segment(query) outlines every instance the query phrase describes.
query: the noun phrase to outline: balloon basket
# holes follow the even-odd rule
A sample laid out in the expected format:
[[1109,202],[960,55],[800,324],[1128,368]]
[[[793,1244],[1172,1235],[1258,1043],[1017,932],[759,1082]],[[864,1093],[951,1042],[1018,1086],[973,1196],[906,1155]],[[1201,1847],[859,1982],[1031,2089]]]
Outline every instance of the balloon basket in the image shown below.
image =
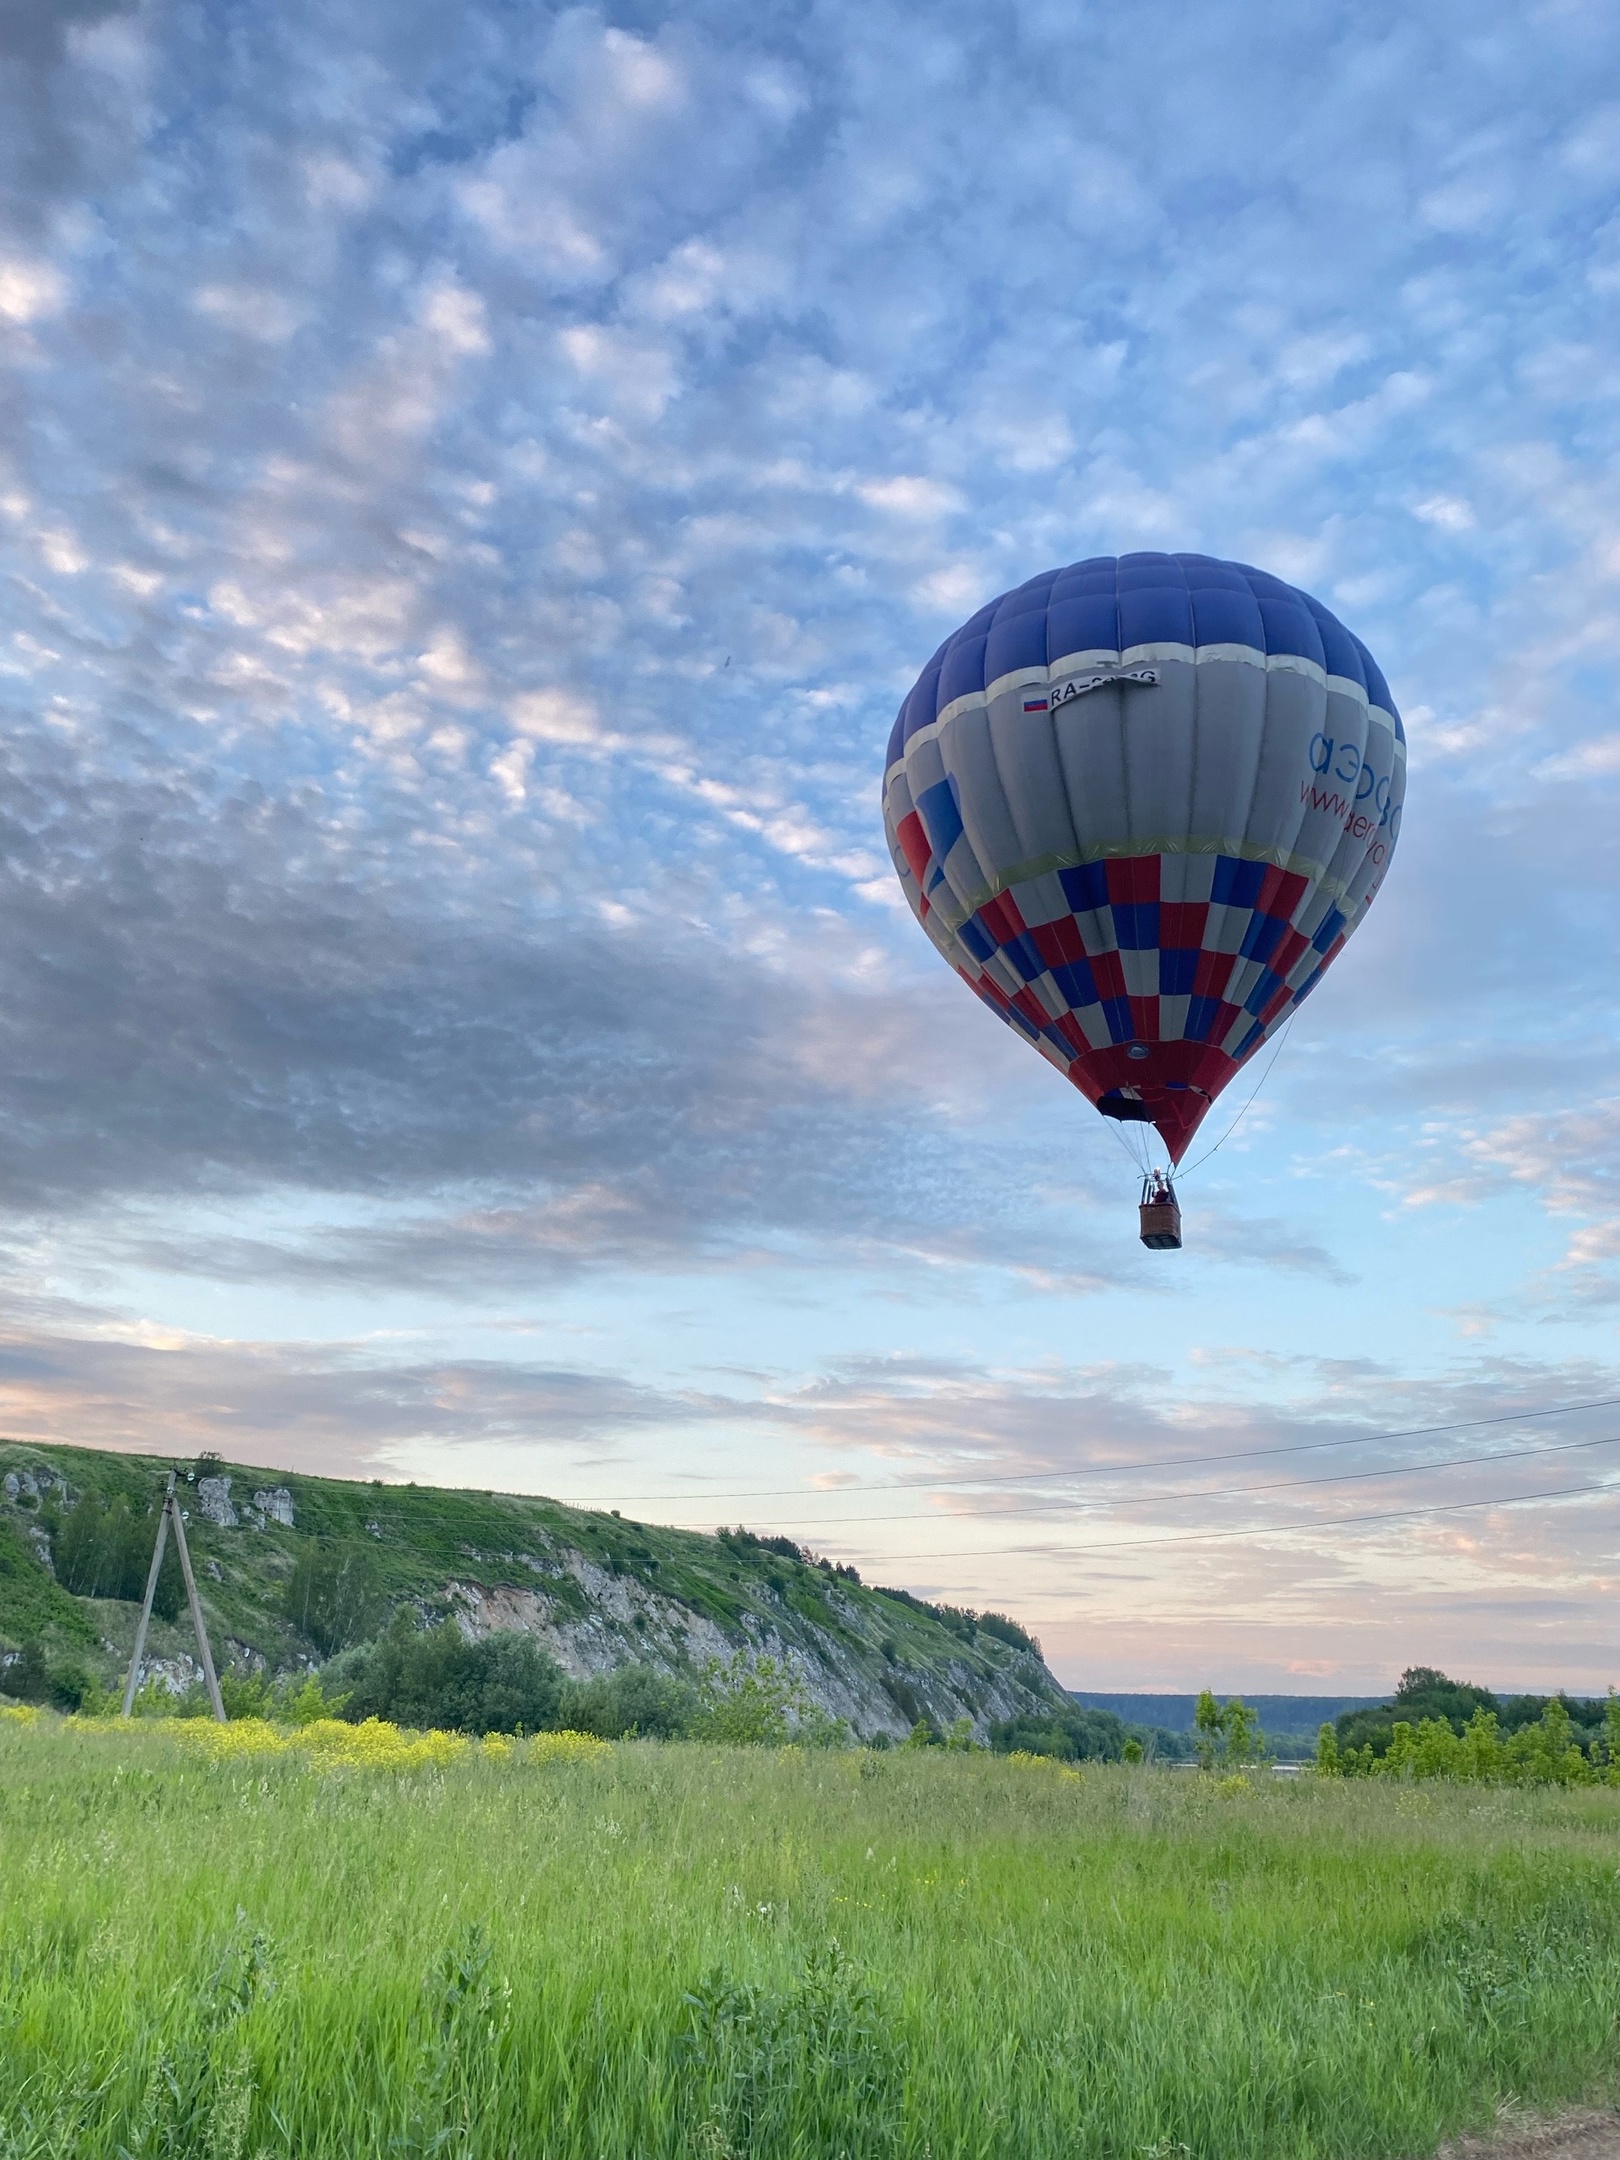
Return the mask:
[[1182,1246],[1181,1212],[1169,1174],[1155,1171],[1148,1174],[1143,1183],[1139,1212],[1141,1243],[1150,1250],[1180,1250]]

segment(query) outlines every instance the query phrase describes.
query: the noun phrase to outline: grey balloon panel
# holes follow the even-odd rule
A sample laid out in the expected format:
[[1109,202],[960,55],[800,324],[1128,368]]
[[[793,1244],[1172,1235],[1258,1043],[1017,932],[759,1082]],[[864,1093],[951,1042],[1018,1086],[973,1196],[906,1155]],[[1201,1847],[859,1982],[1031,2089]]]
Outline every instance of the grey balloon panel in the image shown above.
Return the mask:
[[997,871],[1022,860],[1016,826],[1008,805],[1006,788],[995,754],[988,711],[981,703],[957,713],[939,728],[939,742],[947,773],[957,781],[956,798],[966,836],[978,861],[998,882]]
[[1116,693],[1125,781],[1126,831],[1134,852],[1157,852],[1167,836],[1197,831],[1192,819],[1195,770],[1199,745],[1197,668],[1180,661],[1160,664],[1158,685],[1123,685]]
[[1127,783],[1120,690],[1109,685],[1072,699],[1050,714],[1029,716],[1053,731],[1065,788],[1069,818],[1078,840],[1077,860],[1092,860],[1109,853],[1120,853],[1128,831]]
[[1269,675],[1263,666],[1217,659],[1196,666],[1196,735],[1195,788],[1187,833],[1214,848],[1243,839],[1265,743]]
[[1297,845],[1309,798],[1302,798],[1302,783],[1311,777],[1311,743],[1323,730],[1329,699],[1323,684],[1295,671],[1270,670],[1267,676],[1265,739],[1244,834],[1251,850],[1273,861],[1288,863],[1306,875],[1319,875],[1326,858],[1325,850],[1302,861]]
[[1024,687],[1017,683],[999,691],[989,706],[989,735],[1007,806],[1017,837],[1017,862],[1073,861],[1078,845],[1055,736],[1046,713],[1027,714],[1023,711]]

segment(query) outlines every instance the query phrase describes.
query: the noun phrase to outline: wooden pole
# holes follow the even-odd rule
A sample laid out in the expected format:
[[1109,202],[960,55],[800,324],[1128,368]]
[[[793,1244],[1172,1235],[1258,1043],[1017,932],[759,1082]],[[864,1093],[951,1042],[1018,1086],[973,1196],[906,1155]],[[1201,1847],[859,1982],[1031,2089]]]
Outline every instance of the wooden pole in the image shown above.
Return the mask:
[[169,1524],[172,1519],[182,1571],[214,1717],[219,1723],[227,1722],[191,1563],[176,1486],[176,1476],[171,1470],[160,1511],[157,1535],[123,1701],[122,1717],[131,1717]]
[[215,1719],[222,1724],[227,1722],[194,1577],[183,1525],[183,1517],[178,1498],[171,1485],[168,1504],[172,1513],[180,1560],[195,1630]]
[[175,1477],[171,1471],[159,1515],[158,1530],[122,1706],[122,1718],[127,1719],[131,1717],[154,1599],[166,1542],[170,1507],[174,1493]]

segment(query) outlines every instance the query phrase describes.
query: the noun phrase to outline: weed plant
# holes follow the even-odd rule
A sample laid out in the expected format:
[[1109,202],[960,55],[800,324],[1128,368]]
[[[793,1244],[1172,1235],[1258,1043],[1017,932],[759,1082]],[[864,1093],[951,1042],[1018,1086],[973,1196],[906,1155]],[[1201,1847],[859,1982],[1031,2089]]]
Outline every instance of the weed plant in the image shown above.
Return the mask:
[[394,2160],[401,2154],[544,2160],[1106,2160],[1153,2151],[1206,2159],[1419,2154],[1445,2134],[1487,2122],[1503,2099],[1548,2106],[1602,2088],[1611,2072],[1620,1988],[1620,1790],[1486,1788],[1308,1777],[1287,1783],[919,1749],[887,1753],[403,1735],[317,1720],[301,1729],[99,1724],[0,1715],[0,2154],[7,2160]]

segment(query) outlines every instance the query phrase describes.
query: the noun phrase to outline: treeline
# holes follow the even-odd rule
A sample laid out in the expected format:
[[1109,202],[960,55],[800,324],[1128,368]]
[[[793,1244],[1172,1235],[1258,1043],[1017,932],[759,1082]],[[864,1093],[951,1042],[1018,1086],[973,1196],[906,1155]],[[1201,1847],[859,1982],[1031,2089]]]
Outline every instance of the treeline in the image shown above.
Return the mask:
[[1433,1668],[1411,1668],[1405,1673],[1390,1705],[1348,1713],[1320,1730],[1316,1768],[1325,1775],[1442,1778],[1463,1782],[1577,1785],[1620,1782],[1620,1698],[1590,1699],[1523,1695],[1501,1702],[1489,1689],[1453,1681]]
[[[584,1681],[573,1680],[531,1636],[501,1631],[470,1642],[451,1621],[419,1630],[403,1615],[377,1640],[332,1661],[322,1683],[342,1700],[341,1715],[355,1722],[374,1716],[401,1726],[478,1734],[576,1730],[610,1740],[626,1737],[676,1738],[690,1735],[723,1687],[713,1675],[706,1691],[645,1666],[630,1666]],[[815,1712],[793,1674],[776,1661],[761,1661],[769,1668],[757,1678],[754,1706],[760,1723],[785,1740],[803,1718],[815,1722]]]
[[[137,1601],[143,1598],[156,1538],[158,1511],[156,1503],[139,1512],[122,1495],[109,1501],[89,1492],[73,1508],[63,1510],[53,1500],[43,1507],[40,1518],[49,1538],[52,1563],[57,1580],[74,1596]],[[185,1594],[176,1545],[168,1538],[154,1596],[154,1613],[171,1623],[179,1617]]]
[[421,1629],[401,1613],[382,1636],[333,1659],[296,1702],[276,1682],[235,1680],[225,1691],[231,1716],[335,1715],[357,1724],[373,1717],[401,1727],[480,1735],[575,1731],[602,1738],[693,1739],[736,1745],[843,1745],[851,1739],[847,1725],[820,1709],[791,1665],[769,1656],[740,1652],[727,1661],[713,1661],[696,1681],[686,1681],[643,1664],[575,1681],[533,1638],[520,1632],[497,1632],[469,1641],[452,1621]]
[[[850,1727],[818,1706],[798,1672],[784,1660],[743,1650],[687,1680],[645,1665],[630,1665],[583,1680],[572,1679],[530,1635],[499,1631],[471,1641],[449,1620],[422,1628],[401,1612],[382,1636],[341,1653],[303,1680],[222,1673],[221,1686],[227,1714],[300,1724],[325,1715],[358,1723],[373,1717],[404,1728],[482,1735],[575,1731],[606,1739],[703,1740],[717,1745],[855,1745]],[[1111,1713],[1077,1709],[1005,1721],[990,1727],[988,1745],[993,1752],[1047,1755],[1063,1761],[1143,1759],[1142,1738]],[[943,1727],[924,1712],[902,1746],[968,1751],[979,1746],[967,1717]],[[200,1684],[179,1697],[150,1683],[136,1703],[142,1714],[207,1716],[210,1707]],[[109,1713],[115,1698],[89,1690],[81,1707]],[[878,1735],[867,1745],[891,1746],[890,1735]],[[42,1683],[31,1698],[52,1699]]]
[[[380,1638],[334,1658],[321,1677],[349,1720],[377,1717],[402,1726],[477,1733],[573,1730],[612,1740],[629,1737],[702,1740],[722,1744],[850,1745],[854,1737],[846,1723],[820,1709],[791,1664],[744,1649],[688,1681],[644,1665],[630,1665],[581,1681],[570,1678],[551,1655],[526,1634],[497,1632],[470,1642],[452,1621],[421,1629],[402,1613]],[[990,1728],[993,1749],[1117,1760],[1129,1737],[1116,1718],[1103,1725],[1059,1711],[1050,1730],[1017,1719]],[[967,1718],[943,1729],[925,1712],[916,1718],[906,1745],[963,1749],[974,1744]]]
[[989,1727],[990,1746],[997,1752],[1037,1755],[1065,1762],[1109,1762],[1174,1761],[1192,1758],[1195,1749],[1188,1736],[1127,1723],[1111,1710],[1079,1706],[1027,1713]]

